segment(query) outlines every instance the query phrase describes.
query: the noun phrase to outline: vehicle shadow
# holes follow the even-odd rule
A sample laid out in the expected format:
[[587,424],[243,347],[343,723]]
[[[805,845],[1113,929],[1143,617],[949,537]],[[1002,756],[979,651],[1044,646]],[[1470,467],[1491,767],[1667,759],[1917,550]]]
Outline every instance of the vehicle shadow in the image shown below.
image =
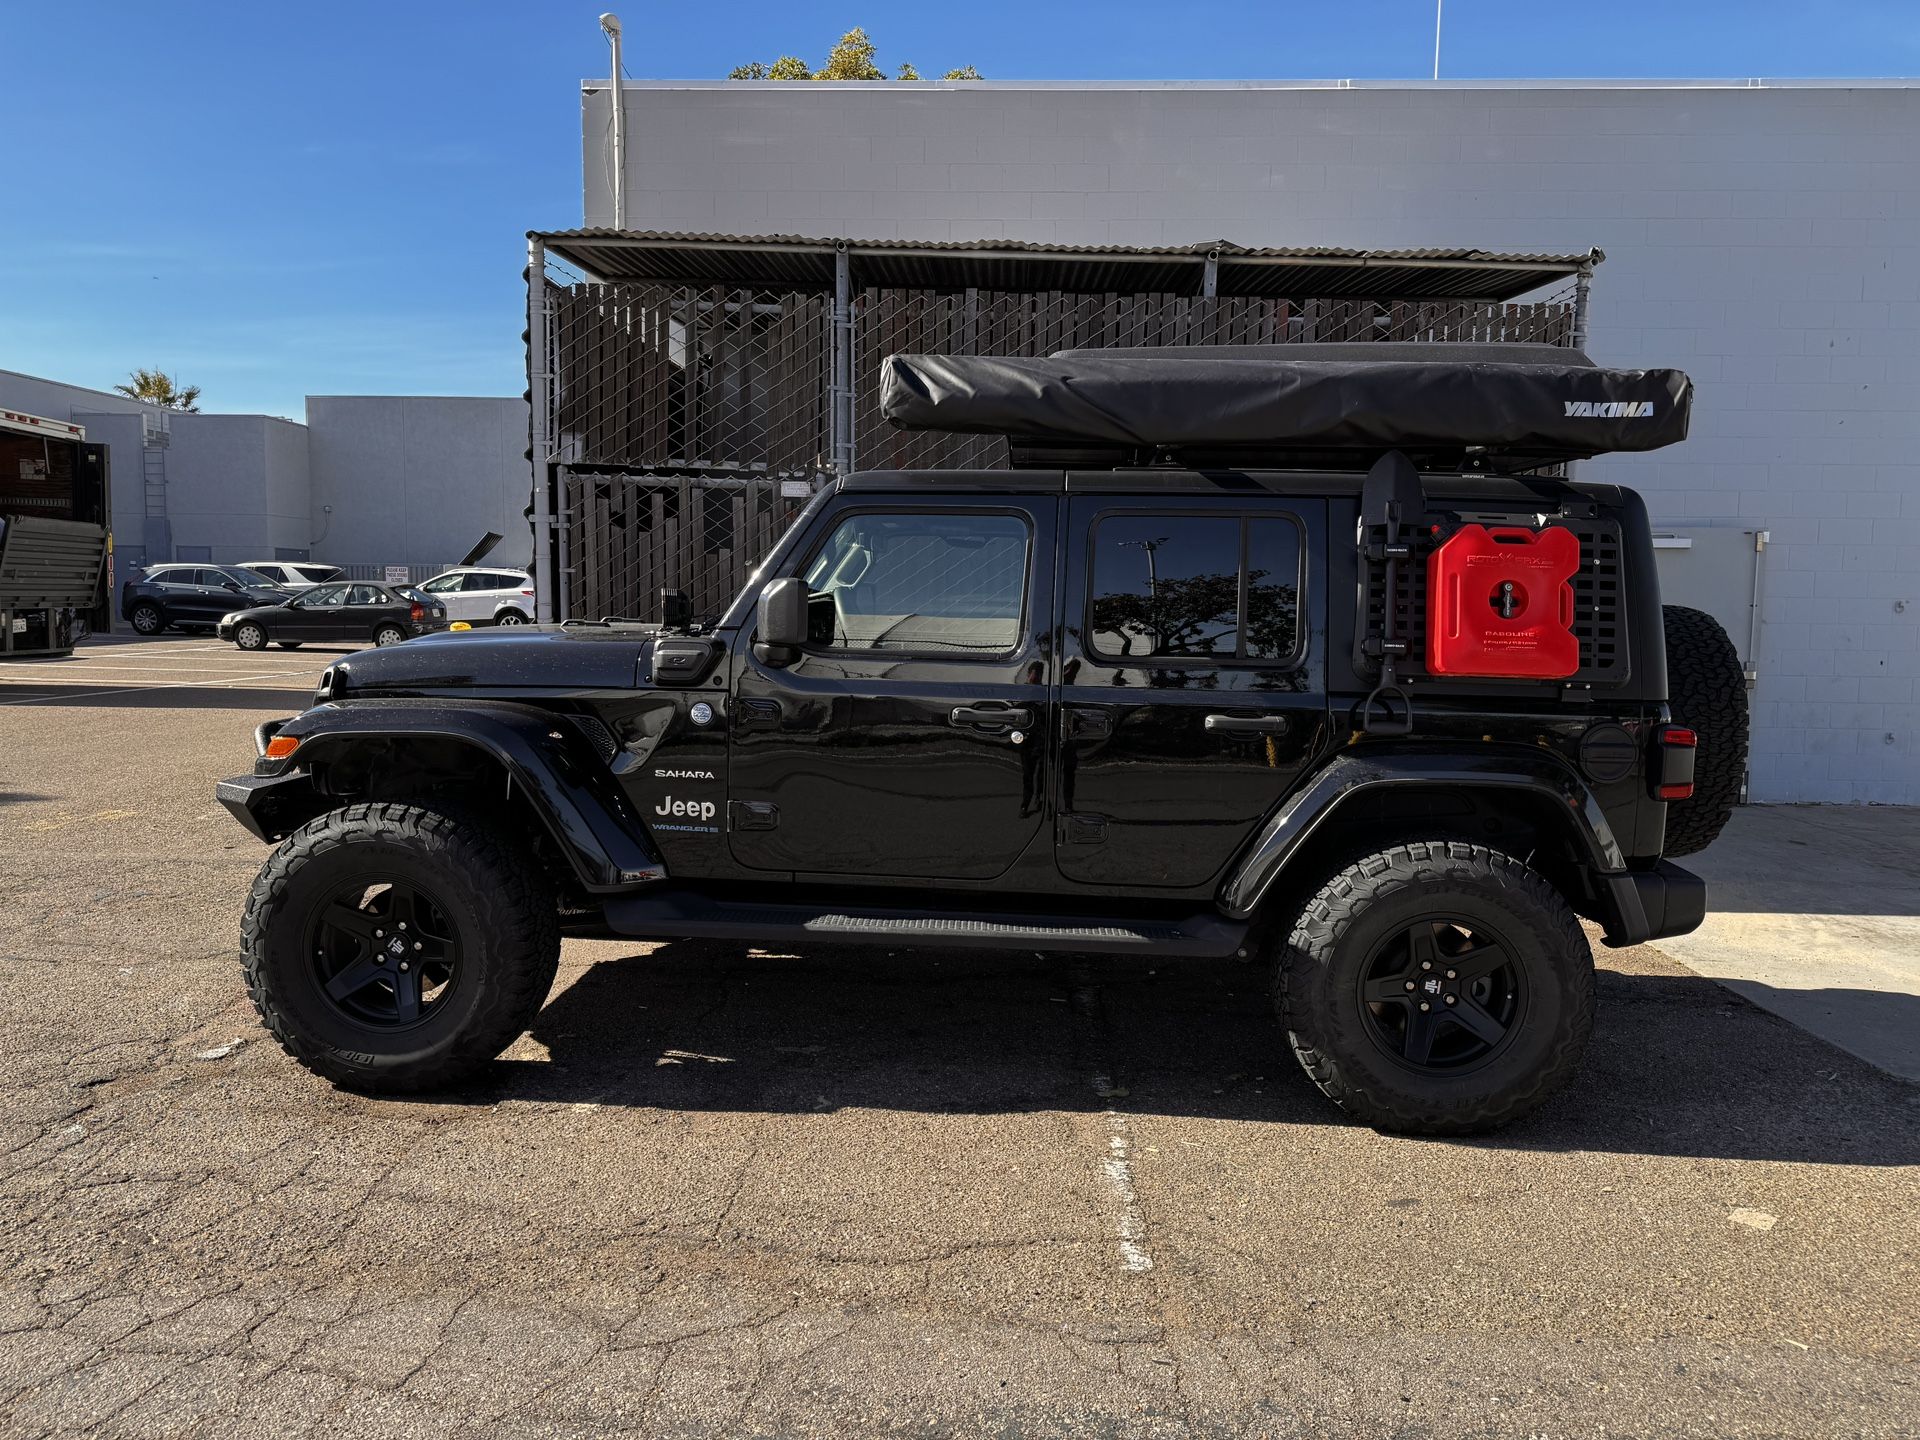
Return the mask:
[[94,681],[65,685],[25,684],[0,686],[0,705],[134,709],[187,709],[255,711],[283,715],[305,710],[312,702],[312,684],[286,689],[230,688],[202,685],[173,685],[102,687]]
[[[863,1108],[941,1113],[1122,1110],[1270,1124],[1347,1124],[1302,1076],[1270,1011],[1261,969],[1229,962],[1072,959],[986,952],[813,949],[797,955],[760,954],[726,942],[680,940],[643,955],[596,963],[550,1002],[531,1028],[548,1061],[499,1061],[475,1101],[560,1101],[666,1109],[801,1113]],[[1595,1040],[1578,1079],[1538,1114],[1496,1135],[1449,1142],[1521,1150],[1580,1151],[1864,1165],[1920,1165],[1920,1089],[1884,1074],[1699,977],[1601,970]],[[1913,1006],[1920,1025],[1920,999],[1887,995],[1887,1003]],[[1093,1076],[1104,1076],[1110,1099],[1096,1093]]]

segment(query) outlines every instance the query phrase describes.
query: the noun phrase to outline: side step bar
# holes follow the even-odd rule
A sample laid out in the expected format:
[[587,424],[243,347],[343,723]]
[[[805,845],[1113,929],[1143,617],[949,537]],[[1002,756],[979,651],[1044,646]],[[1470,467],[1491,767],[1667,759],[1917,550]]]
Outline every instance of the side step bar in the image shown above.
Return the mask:
[[1206,912],[1171,921],[983,913],[932,915],[917,910],[808,904],[735,903],[692,894],[618,896],[606,900],[603,913],[610,929],[620,935],[646,939],[717,938],[760,943],[848,943],[1210,958],[1232,957],[1244,944],[1248,926]]

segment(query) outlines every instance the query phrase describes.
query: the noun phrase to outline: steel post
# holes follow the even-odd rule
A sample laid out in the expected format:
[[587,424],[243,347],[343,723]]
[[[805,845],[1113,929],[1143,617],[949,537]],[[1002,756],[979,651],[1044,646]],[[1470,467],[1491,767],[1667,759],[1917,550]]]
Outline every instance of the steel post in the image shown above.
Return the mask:
[[554,561],[549,423],[553,412],[552,376],[548,342],[548,304],[546,292],[544,245],[539,239],[529,237],[527,271],[527,319],[528,395],[530,406],[529,450],[534,515],[531,562],[535,577],[535,622],[547,623],[557,616],[558,575]]
[[852,473],[855,460],[854,417],[855,413],[852,374],[854,340],[851,301],[850,255],[842,243],[835,249],[835,296],[832,320],[831,384],[832,390],[830,412],[832,463],[837,474],[843,476]]

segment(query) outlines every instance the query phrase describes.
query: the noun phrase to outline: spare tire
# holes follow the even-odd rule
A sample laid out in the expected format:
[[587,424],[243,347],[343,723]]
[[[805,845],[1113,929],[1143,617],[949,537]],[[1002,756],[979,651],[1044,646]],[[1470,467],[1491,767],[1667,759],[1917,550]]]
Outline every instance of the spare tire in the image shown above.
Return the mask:
[[1670,712],[1674,723],[1695,731],[1697,738],[1693,797],[1668,804],[1664,853],[1673,858],[1703,851],[1720,835],[1740,798],[1748,760],[1749,708],[1745,677],[1736,648],[1722,626],[1707,612],[1671,604],[1663,607]]

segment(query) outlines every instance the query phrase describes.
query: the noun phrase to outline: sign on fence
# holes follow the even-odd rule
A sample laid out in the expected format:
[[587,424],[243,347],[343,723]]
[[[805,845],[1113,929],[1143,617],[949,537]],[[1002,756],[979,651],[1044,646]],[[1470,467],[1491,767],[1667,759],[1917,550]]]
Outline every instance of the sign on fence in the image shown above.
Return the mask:
[[410,571],[408,566],[402,565],[387,565],[384,570],[384,578],[386,583],[404,585],[410,581]]

